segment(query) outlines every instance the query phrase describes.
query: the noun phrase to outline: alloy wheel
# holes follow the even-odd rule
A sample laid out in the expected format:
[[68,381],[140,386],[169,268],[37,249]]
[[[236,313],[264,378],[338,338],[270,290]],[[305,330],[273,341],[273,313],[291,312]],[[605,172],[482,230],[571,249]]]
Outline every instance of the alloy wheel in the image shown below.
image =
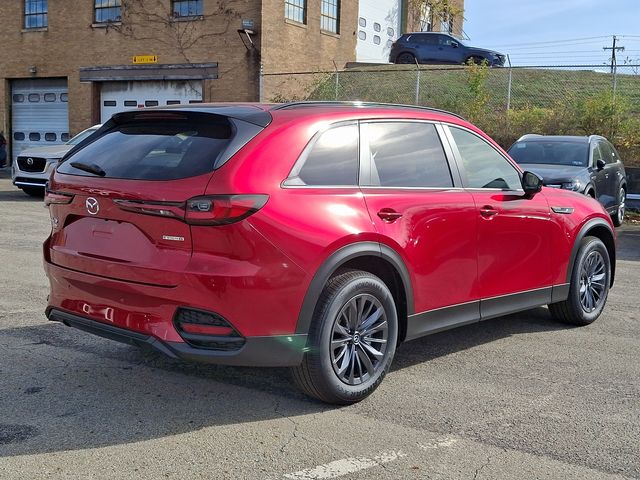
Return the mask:
[[581,265],[580,276],[580,287],[579,292],[581,305],[585,312],[590,313],[600,306],[604,299],[606,275],[606,268],[604,259],[599,251],[592,251],[586,257]]
[[334,322],[331,334],[330,356],[334,372],[341,381],[349,385],[360,385],[372,377],[383,366],[386,355],[389,330],[385,309],[377,298],[368,294],[359,294],[351,299],[342,307]]

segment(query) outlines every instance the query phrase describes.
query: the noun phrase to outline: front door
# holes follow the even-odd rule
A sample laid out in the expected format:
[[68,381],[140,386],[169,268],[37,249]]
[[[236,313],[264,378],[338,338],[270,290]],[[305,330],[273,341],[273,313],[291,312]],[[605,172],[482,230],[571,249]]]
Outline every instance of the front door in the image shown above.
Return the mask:
[[[401,254],[410,271],[416,314],[442,309],[447,315],[427,315],[409,318],[408,338],[438,329],[449,321],[459,323],[477,321],[479,314],[477,276],[477,266],[475,206],[472,195],[462,188],[457,171],[452,173],[435,125],[431,123],[403,121],[374,121],[361,124],[361,170],[360,183],[371,218],[383,242]],[[453,310],[442,308],[455,306]]]
[[604,167],[598,174],[599,200],[608,210],[616,207],[618,200],[618,189],[621,179],[619,173],[620,169],[614,152],[611,146],[603,139],[598,142],[598,148],[602,159],[605,163]]
[[522,190],[519,172],[499,150],[475,132],[457,127],[448,127],[449,137],[463,174],[463,181],[474,199],[476,211],[478,258],[478,272],[482,317],[486,318],[549,302],[551,298],[551,241],[552,228],[549,206],[543,193],[527,198]]

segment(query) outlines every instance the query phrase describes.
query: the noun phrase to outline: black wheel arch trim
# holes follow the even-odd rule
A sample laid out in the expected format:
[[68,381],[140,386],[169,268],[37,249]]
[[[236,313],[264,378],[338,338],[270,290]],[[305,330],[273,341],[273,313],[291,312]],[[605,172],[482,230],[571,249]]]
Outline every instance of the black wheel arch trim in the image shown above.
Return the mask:
[[586,222],[579,231],[574,241],[567,270],[566,282],[570,284],[573,271],[575,260],[582,241],[594,227],[604,227],[609,232],[612,249],[605,242],[605,246],[609,254],[611,266],[611,273],[610,286],[613,286],[615,276],[616,254],[615,235],[609,224],[603,218],[595,218]]
[[409,272],[401,256],[394,250],[388,246],[377,242],[357,242],[345,246],[330,255],[317,270],[306,292],[298,318],[295,334],[308,334],[318,300],[327,282],[334,272],[347,262],[356,258],[366,256],[377,256],[389,262],[395,268],[403,283],[408,316],[414,314],[413,294]]

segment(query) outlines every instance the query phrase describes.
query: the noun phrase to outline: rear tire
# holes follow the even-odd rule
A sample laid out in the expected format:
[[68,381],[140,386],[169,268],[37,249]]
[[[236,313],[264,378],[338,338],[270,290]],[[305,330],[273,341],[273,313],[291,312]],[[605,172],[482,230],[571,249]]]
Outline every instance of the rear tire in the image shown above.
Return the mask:
[[44,187],[40,188],[41,187],[20,187],[23,191],[23,192],[32,197],[40,197],[40,198],[44,197],[45,191]]
[[589,236],[582,239],[575,261],[571,277],[569,294],[567,300],[549,305],[549,310],[554,318],[566,323],[582,326],[593,323],[601,314],[605,306],[609,290],[611,275],[611,268],[609,255],[604,243],[598,238]]
[[618,198],[618,207],[616,211],[612,216],[612,220],[615,226],[618,227],[622,226],[624,222],[624,218],[626,205],[626,191],[622,186],[619,191]]
[[396,59],[396,64],[415,64],[416,62],[416,58],[413,54],[405,52],[405,53],[400,54]]
[[301,365],[292,369],[293,378],[298,387],[309,396],[331,404],[347,405],[361,401],[373,392],[383,380],[390,367],[396,349],[398,326],[396,307],[391,293],[382,280],[367,272],[352,270],[334,276],[327,283],[318,301],[309,333],[308,348]]

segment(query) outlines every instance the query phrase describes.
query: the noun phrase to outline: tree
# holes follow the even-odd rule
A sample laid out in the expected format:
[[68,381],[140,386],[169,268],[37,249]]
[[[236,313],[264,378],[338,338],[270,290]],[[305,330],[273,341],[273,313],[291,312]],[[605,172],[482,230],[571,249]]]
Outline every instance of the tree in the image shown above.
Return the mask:
[[108,28],[135,41],[151,41],[160,45],[165,51],[174,52],[188,63],[193,63],[193,50],[208,40],[226,35],[232,28],[232,23],[240,21],[241,13],[233,5],[239,2],[232,0],[218,0],[214,9],[208,13],[196,12],[190,17],[193,21],[186,21],[170,8],[172,4],[169,0],[121,0],[121,21],[109,24]]
[[408,9],[408,24],[409,30],[418,30],[422,31],[427,29],[425,24],[428,23],[433,26],[434,22],[453,22],[454,18],[462,16],[463,12],[460,0],[409,0]]

